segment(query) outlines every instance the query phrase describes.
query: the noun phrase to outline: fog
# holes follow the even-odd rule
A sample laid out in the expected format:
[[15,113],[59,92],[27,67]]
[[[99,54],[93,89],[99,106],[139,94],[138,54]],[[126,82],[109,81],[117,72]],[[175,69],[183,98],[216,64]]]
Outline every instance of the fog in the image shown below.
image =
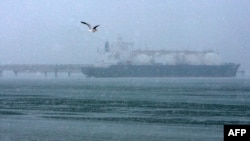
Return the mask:
[[[27,0],[2,0],[0,6],[0,64],[91,64],[97,62],[99,57],[96,51],[104,46],[105,41],[115,41],[118,36],[122,36],[124,40],[136,43],[133,48],[157,50],[161,49],[170,50],[192,50],[203,51],[212,50],[219,53],[224,61],[242,64],[239,70],[246,70],[246,75],[250,75],[250,66],[249,62],[250,58],[249,51],[250,53],[250,15],[249,0],[202,0],[198,1],[192,0],[128,0],[124,1],[118,0],[86,0],[82,1],[60,0],[45,0],[41,1]],[[88,27],[79,22],[84,21],[94,25],[100,24],[97,32],[93,33],[88,32]]]

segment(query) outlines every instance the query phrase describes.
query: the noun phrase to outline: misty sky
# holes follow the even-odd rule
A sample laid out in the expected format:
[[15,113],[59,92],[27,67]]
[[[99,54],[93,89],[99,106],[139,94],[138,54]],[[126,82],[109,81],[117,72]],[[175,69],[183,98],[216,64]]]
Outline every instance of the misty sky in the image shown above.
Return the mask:
[[[115,41],[120,34],[124,40],[135,42],[134,48],[147,49],[188,50],[194,50],[201,51],[212,50],[219,52],[225,62],[232,62],[241,64],[240,70],[244,69],[249,75],[250,69],[250,26],[250,0],[125,0],[43,0],[39,1],[31,0],[1,0],[0,7],[0,64],[52,64],[56,63],[61,64],[86,64],[95,63],[98,59],[97,49],[104,46],[104,41]],[[95,33],[90,33],[85,25],[81,25],[80,21],[86,21],[93,25],[100,24],[99,31]]]

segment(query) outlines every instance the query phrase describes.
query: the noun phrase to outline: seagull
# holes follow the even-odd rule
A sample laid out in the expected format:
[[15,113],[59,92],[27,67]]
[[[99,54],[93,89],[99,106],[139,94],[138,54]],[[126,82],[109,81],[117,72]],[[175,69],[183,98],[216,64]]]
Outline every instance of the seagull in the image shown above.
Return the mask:
[[92,28],[93,27],[89,24],[85,22],[81,21],[81,23],[87,25],[89,27],[89,31],[92,32],[96,32],[98,30],[96,28],[100,25],[97,25]]

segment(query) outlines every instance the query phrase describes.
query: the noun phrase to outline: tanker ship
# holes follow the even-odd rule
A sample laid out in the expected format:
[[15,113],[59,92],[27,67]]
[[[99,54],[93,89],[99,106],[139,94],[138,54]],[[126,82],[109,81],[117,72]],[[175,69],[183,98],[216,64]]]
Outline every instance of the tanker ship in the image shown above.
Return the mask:
[[84,68],[82,68],[82,72],[88,77],[235,77],[239,67],[240,67],[240,64],[232,63],[224,63],[220,57],[219,54],[213,51],[187,51],[159,50],[149,50],[133,49],[134,43],[130,42],[123,42],[122,38],[118,38],[118,41],[113,43],[106,42],[104,48],[98,51],[102,57],[102,58],[99,64],[92,65]]

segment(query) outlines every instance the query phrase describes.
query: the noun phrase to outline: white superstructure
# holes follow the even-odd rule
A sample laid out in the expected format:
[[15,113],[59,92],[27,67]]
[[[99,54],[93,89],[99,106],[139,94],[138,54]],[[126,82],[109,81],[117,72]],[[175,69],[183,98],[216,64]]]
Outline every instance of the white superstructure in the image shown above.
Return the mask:
[[183,51],[161,50],[135,50],[133,49],[134,43],[128,42],[124,42],[123,43],[122,38],[118,38],[118,41],[110,44],[107,41],[105,45],[105,49],[102,53],[103,57],[102,59],[102,63],[111,64],[115,64],[119,63],[126,64],[133,64],[138,65],[153,64],[174,65],[184,64],[191,65],[221,65],[222,63],[221,56],[220,58],[219,54],[213,51],[187,51],[189,50]]

